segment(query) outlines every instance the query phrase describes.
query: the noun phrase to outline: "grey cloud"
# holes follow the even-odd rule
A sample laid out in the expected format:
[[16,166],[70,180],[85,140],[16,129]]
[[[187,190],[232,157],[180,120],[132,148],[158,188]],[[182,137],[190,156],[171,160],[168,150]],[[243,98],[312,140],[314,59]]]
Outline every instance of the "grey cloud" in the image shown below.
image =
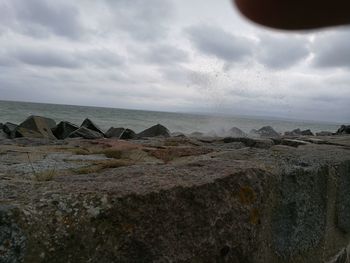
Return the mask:
[[294,65],[300,61],[308,56],[309,52],[308,46],[309,42],[305,39],[300,37],[286,36],[273,36],[269,34],[264,35],[260,36],[260,41],[259,45],[257,49],[257,60],[262,64],[270,68],[275,69],[285,69]]
[[253,50],[254,42],[242,36],[238,36],[225,31],[221,28],[207,25],[200,25],[198,26],[193,26],[187,29],[190,39],[197,48],[198,50],[207,55],[214,56],[223,60],[229,63],[241,61],[252,54]]
[[150,0],[146,1],[142,0],[136,0],[132,1],[128,0],[105,0],[110,9],[110,11],[114,18],[115,23],[119,29],[121,29],[137,40],[148,41],[152,41],[166,36],[168,29],[167,22],[173,15],[173,8],[172,3],[168,0]]
[[179,65],[174,67],[175,66],[165,67],[161,68],[161,73],[164,79],[171,82],[182,86],[186,86],[192,84],[194,81],[193,76],[197,73],[192,70]]
[[17,63],[16,62],[12,57],[8,55],[8,53],[3,50],[0,50],[0,66],[3,67],[8,67],[13,66]]
[[189,59],[187,52],[174,46],[166,44],[162,44],[160,45],[156,45],[149,48],[145,55],[145,58],[147,62],[158,64],[165,65],[177,63],[187,62]]
[[120,66],[124,64],[125,62],[125,58],[114,52],[106,49],[91,49],[93,50],[89,50],[82,52],[77,53],[76,57],[80,60],[87,64],[93,65],[97,67],[104,67],[102,68],[109,67]]
[[19,62],[28,65],[51,68],[55,67],[58,68],[69,68],[67,69],[81,68],[85,66],[94,66],[98,68],[117,67],[125,64],[125,59],[116,53],[105,49],[93,49],[82,51],[74,51],[62,49],[57,49],[40,47],[40,48],[17,47],[17,49],[10,51],[7,55],[3,55],[4,61],[12,62],[14,58]]
[[12,56],[19,60],[21,62],[30,65],[44,67],[72,68],[76,68],[80,66],[80,63],[73,57],[69,54],[48,49],[46,50],[41,49],[21,49],[13,53]]
[[7,26],[12,28],[16,32],[43,37],[52,34],[74,39],[76,39],[82,36],[84,32],[84,28],[79,20],[79,11],[77,7],[62,1],[36,0],[28,0],[24,1],[20,0],[13,0],[6,3],[1,3],[1,6],[5,8],[3,12],[7,13],[3,19]]
[[338,68],[350,68],[350,50],[349,46],[350,40],[350,30],[341,30],[341,31],[320,35],[316,37],[312,46],[312,50],[314,54],[313,63],[314,66],[322,68],[329,68],[333,67]]

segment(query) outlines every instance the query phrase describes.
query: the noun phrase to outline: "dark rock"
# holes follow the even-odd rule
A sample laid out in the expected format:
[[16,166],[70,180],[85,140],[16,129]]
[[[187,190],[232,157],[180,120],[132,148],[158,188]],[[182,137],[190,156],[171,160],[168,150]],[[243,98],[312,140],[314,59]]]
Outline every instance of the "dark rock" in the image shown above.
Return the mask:
[[343,125],[338,129],[337,134],[350,134],[350,125]]
[[7,134],[12,138],[16,137],[15,136],[15,131],[18,126],[18,125],[8,122],[6,122],[3,126],[3,131]]
[[36,131],[21,127],[18,127],[15,132],[15,136],[11,138],[20,138],[24,137],[29,138],[48,138],[46,137],[45,137],[40,133]]
[[166,137],[170,137],[170,133],[168,129],[162,125],[158,124],[157,124],[145,130],[138,134],[139,137],[155,137],[159,136]]
[[104,135],[104,132],[94,123],[93,123],[90,119],[86,118],[81,125],[81,127],[84,127],[96,132],[100,133],[100,134]]
[[4,132],[4,131],[0,129],[0,139],[8,139],[9,137],[9,135]]
[[125,128],[116,128],[112,127],[106,132],[105,136],[108,138],[117,138],[119,139],[125,130]]
[[68,137],[71,138],[76,138],[80,137],[86,139],[96,139],[103,138],[103,134],[100,133],[93,130],[91,130],[85,127],[80,127],[80,128],[71,133]]
[[231,128],[228,132],[228,136],[235,137],[246,137],[247,135],[247,134],[238,128],[236,127]]
[[192,132],[190,135],[190,137],[194,137],[197,138],[202,137],[205,135],[203,133],[199,132]]
[[327,263],[349,263],[349,258],[348,253],[346,248],[343,248],[332,260]]
[[333,135],[333,133],[328,131],[322,131],[315,134],[318,136],[329,136]]
[[261,136],[259,135],[257,130],[256,129],[252,129],[251,131],[250,129],[249,136],[250,137],[256,138]]
[[172,135],[170,136],[175,137],[179,137],[184,138],[187,136],[180,132],[175,132],[170,134]]
[[56,127],[56,124],[54,120],[47,118],[39,116],[30,116],[16,128],[16,137],[29,137],[40,138],[56,139],[51,130],[51,129]]
[[63,121],[62,121],[53,129],[52,130],[53,133],[57,139],[64,139],[68,137],[71,133],[79,129],[80,128],[76,125],[69,122]]
[[243,143],[246,147],[250,147],[257,148],[267,149],[273,146],[274,144],[274,142],[272,140],[268,139],[255,139],[243,137],[227,137],[223,139],[223,142],[226,143],[238,142]]
[[285,132],[285,135],[288,136],[297,136],[301,135],[301,131],[298,127],[298,129],[294,129],[293,131],[289,131]]
[[301,135],[306,136],[313,136],[314,134],[310,131],[312,130],[309,129],[301,131]]
[[269,138],[280,137],[280,134],[275,131],[271,126],[265,126],[260,129],[256,131],[252,130],[251,134],[252,133],[255,133],[261,137],[265,138]]
[[4,129],[3,128],[3,123],[0,123],[0,130]]
[[136,133],[133,130],[129,129],[125,129],[125,131],[120,135],[120,139],[125,139],[123,140],[130,139],[136,139],[138,137]]
[[339,168],[338,177],[339,175],[339,181],[338,185],[336,209],[337,220],[337,224],[338,228],[342,230],[345,233],[350,233],[350,190],[349,192],[350,186],[350,161],[347,161],[342,164]]
[[209,132],[204,135],[206,137],[219,137],[216,131],[213,130]]
[[301,145],[305,145],[310,143],[305,141],[300,140],[288,139],[283,139],[279,141],[281,142],[276,144],[284,145],[292,147],[297,147]]

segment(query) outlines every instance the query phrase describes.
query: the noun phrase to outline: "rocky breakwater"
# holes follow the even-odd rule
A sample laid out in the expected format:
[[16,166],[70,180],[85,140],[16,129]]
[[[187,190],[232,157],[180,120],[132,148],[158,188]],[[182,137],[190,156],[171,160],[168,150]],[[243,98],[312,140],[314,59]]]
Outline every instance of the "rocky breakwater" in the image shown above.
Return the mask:
[[0,140],[0,262],[239,262],[244,263],[273,262],[349,262],[348,251],[350,240],[350,136],[345,134],[319,137],[304,135],[287,139],[282,136],[269,138],[264,131],[262,138],[235,137],[221,138],[192,138],[183,136],[169,137],[170,133],[158,125],[130,141],[120,140],[120,130],[111,131],[117,138],[101,138],[90,140],[79,138],[67,138],[59,141],[40,138]]

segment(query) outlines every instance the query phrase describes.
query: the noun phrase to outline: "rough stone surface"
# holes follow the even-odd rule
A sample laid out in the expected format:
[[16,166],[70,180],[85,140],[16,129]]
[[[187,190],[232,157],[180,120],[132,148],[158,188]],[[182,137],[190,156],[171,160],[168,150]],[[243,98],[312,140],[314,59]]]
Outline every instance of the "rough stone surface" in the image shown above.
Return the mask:
[[274,244],[277,253],[283,258],[289,258],[295,255],[301,254],[318,245],[322,240],[326,225],[326,206],[327,202],[325,194],[327,191],[327,169],[313,170],[306,168],[299,168],[294,171],[285,173],[282,177],[279,194],[279,201],[273,212],[272,223],[272,228]]
[[326,131],[322,131],[320,132],[316,132],[316,136],[331,136],[334,134],[332,132]]
[[8,134],[7,134],[2,130],[0,130],[0,139],[5,139],[9,138]]
[[[73,139],[44,143],[43,139],[20,138],[0,145],[0,262],[189,262],[292,263],[348,262],[347,252],[350,241],[348,232],[350,199],[348,193],[349,186],[350,136],[322,137],[322,143],[313,143],[310,136],[310,143],[292,146],[284,145],[281,140],[234,138],[203,140],[192,138],[153,138],[128,141],[102,138],[95,140]],[[56,163],[54,176],[49,178],[44,177]],[[32,174],[27,156],[37,172]],[[263,141],[265,147],[254,147]]]
[[104,134],[102,130],[94,123],[89,119],[87,119],[89,118],[85,119],[81,125],[81,127],[83,127],[88,128],[88,129],[99,133],[103,135]]
[[274,144],[274,142],[272,140],[268,139],[256,139],[248,138],[240,137],[242,138],[231,137],[227,137],[223,139],[224,144],[225,143],[239,142],[243,143],[245,146],[249,147],[260,148],[269,148],[273,146]]
[[26,250],[26,238],[24,233],[14,221],[14,218],[16,218],[17,214],[16,208],[12,206],[8,205],[4,205],[0,204],[0,262],[4,263],[8,263],[23,262]]
[[348,253],[346,248],[345,248],[341,250],[333,259],[328,262],[329,263],[349,263],[350,261]]
[[100,133],[82,126],[83,127],[81,127],[73,132],[67,137],[72,138],[76,138],[80,137],[86,139],[94,139],[103,138],[103,134]]
[[129,139],[133,139],[137,138],[137,135],[133,130],[129,129],[125,129],[123,133],[120,135],[120,139],[128,140]]
[[112,127],[106,132],[105,136],[108,138],[117,138],[119,139],[125,130],[125,128],[116,128]]
[[338,129],[337,134],[350,134],[350,125],[343,125]]
[[229,132],[228,137],[245,137],[248,135],[240,129],[236,127],[234,127],[232,128],[228,131],[228,134]]
[[339,171],[339,180],[338,189],[337,201],[336,205],[337,213],[337,225],[340,229],[346,233],[350,233],[350,190],[349,192],[350,186],[350,161],[346,162],[345,162],[340,166]]
[[298,127],[297,129],[292,130],[294,131],[289,131],[285,132],[285,135],[288,136],[296,136],[301,135],[301,131]]
[[313,136],[314,135],[310,129],[305,130],[301,131],[301,135],[306,136]]
[[7,134],[12,138],[14,138],[15,134],[15,131],[18,126],[18,125],[8,122],[6,122],[3,126],[3,131]]
[[200,132],[192,132],[192,133],[188,135],[191,137],[199,138],[204,136],[204,134]]
[[69,122],[63,121],[62,121],[53,129],[52,130],[53,133],[57,139],[63,139],[67,138],[70,134],[79,129],[80,128],[76,125]]
[[16,137],[31,137],[31,136],[37,139],[39,134],[42,138],[55,139],[56,139],[51,130],[52,128],[56,127],[56,124],[54,120],[47,118],[39,116],[29,116],[25,121],[20,124],[16,130]]
[[302,140],[292,139],[281,139],[277,141],[275,139],[275,143],[278,144],[285,145],[293,147],[297,147],[303,145],[309,144],[310,143]]
[[138,134],[138,137],[155,137],[159,136],[166,137],[170,137],[170,133],[168,129],[162,125],[158,124],[157,124],[145,130]]
[[33,130],[21,127],[17,127],[16,131],[15,132],[15,137],[18,138],[24,137],[29,138],[48,138],[41,133]]
[[280,137],[280,134],[275,131],[271,126],[265,126],[263,127],[256,131],[257,130],[253,130],[249,133],[253,134],[255,134],[254,133],[263,138],[273,138]]

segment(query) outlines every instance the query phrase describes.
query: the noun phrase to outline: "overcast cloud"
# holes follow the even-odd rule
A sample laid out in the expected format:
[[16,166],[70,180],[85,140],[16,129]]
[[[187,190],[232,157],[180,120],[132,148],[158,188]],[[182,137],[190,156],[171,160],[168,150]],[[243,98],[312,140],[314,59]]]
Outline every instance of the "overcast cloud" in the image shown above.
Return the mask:
[[316,120],[350,122],[350,110],[348,106],[350,99],[350,29],[345,27],[313,32],[290,33],[278,32],[256,26],[243,19],[231,5],[229,0],[216,1],[206,0],[179,1],[173,0],[111,0],[90,1],[19,0],[0,0],[0,99],[142,109],[172,111],[259,115]]

